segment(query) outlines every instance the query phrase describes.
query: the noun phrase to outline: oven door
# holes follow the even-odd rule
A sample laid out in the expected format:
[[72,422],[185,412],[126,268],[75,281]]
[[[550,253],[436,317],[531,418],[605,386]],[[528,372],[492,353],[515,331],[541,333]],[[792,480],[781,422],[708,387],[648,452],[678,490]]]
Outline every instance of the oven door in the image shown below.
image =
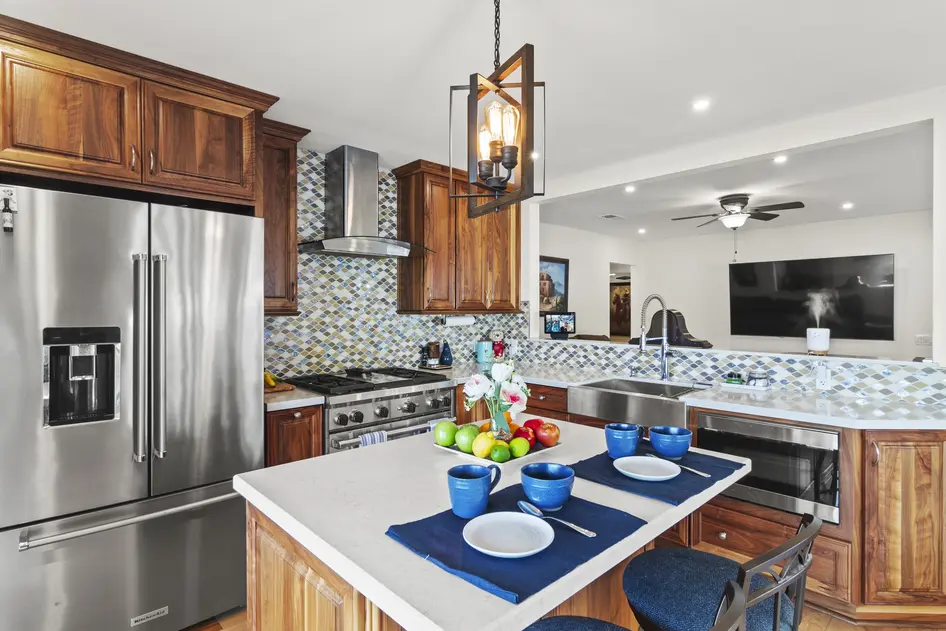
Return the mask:
[[718,414],[700,413],[698,417],[697,441],[700,448],[748,458],[752,461],[752,472],[723,494],[735,498],[797,514],[809,513],[835,524],[839,523],[840,509],[840,437],[837,432],[818,430],[777,423],[771,423]]
[[386,432],[388,441],[406,438],[431,431],[432,425],[434,421],[438,422],[442,420],[457,420],[448,410],[442,413],[415,418],[399,420],[369,427],[365,427],[354,430],[330,433],[328,441],[328,453],[332,453],[354,449],[361,447],[360,440],[361,435],[382,430]]

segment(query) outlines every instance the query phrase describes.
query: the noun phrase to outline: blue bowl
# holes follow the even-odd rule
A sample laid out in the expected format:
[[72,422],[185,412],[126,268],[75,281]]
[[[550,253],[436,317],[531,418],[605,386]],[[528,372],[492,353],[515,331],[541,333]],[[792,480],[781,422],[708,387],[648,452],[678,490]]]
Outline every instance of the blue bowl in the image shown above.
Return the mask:
[[643,430],[639,425],[624,423],[612,423],[605,426],[605,432],[608,455],[613,459],[630,456],[633,456],[636,452],[639,440]]
[[666,426],[655,426],[650,428],[649,433],[651,444],[654,450],[660,455],[666,458],[675,460],[680,458],[687,453],[692,441],[692,432],[686,428]]
[[569,498],[574,484],[574,471],[569,467],[564,465],[551,463],[533,463],[521,467],[521,480],[524,492],[529,501],[543,511],[552,511],[559,510]]

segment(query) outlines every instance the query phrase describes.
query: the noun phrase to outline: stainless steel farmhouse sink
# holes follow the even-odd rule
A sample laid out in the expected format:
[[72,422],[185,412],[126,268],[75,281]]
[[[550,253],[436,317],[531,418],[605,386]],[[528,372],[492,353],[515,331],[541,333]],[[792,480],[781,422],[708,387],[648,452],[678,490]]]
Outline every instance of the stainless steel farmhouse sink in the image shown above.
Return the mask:
[[617,378],[613,378],[575,386],[568,387],[568,410],[570,414],[575,414],[607,420],[613,422],[628,422],[647,426],[666,425],[686,427],[686,404],[678,399],[682,396],[701,388],[700,386]]

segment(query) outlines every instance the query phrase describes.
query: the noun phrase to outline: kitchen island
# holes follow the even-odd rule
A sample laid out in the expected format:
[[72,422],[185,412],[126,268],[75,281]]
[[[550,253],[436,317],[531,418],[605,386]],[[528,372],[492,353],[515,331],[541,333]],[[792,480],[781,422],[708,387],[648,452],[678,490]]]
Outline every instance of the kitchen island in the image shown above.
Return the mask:
[[[388,630],[520,630],[550,612],[591,616],[629,625],[631,615],[620,586],[625,561],[650,545],[657,536],[705,504],[748,473],[748,465],[677,506],[577,479],[573,495],[638,516],[647,523],[634,533],[519,604],[509,603],[452,575],[384,535],[390,525],[412,521],[449,509],[446,470],[469,459],[433,447],[430,433],[381,445],[348,451],[236,476],[233,487],[248,501],[248,614],[251,630],[264,631],[289,629]],[[557,421],[562,431],[561,444],[546,458],[529,458],[524,461],[550,460],[570,464],[605,450],[602,430]],[[499,489],[519,483],[519,462],[503,464]]]

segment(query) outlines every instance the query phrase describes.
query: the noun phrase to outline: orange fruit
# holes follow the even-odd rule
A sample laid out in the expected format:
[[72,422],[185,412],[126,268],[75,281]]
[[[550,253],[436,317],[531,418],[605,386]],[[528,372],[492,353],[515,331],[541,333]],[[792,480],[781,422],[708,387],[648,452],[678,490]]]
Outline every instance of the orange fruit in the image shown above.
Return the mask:
[[521,427],[515,423],[511,422],[509,422],[510,432],[511,434],[515,434],[515,432]]
[[480,425],[479,427],[480,433],[490,431],[491,427],[491,421],[486,421],[486,422]]

